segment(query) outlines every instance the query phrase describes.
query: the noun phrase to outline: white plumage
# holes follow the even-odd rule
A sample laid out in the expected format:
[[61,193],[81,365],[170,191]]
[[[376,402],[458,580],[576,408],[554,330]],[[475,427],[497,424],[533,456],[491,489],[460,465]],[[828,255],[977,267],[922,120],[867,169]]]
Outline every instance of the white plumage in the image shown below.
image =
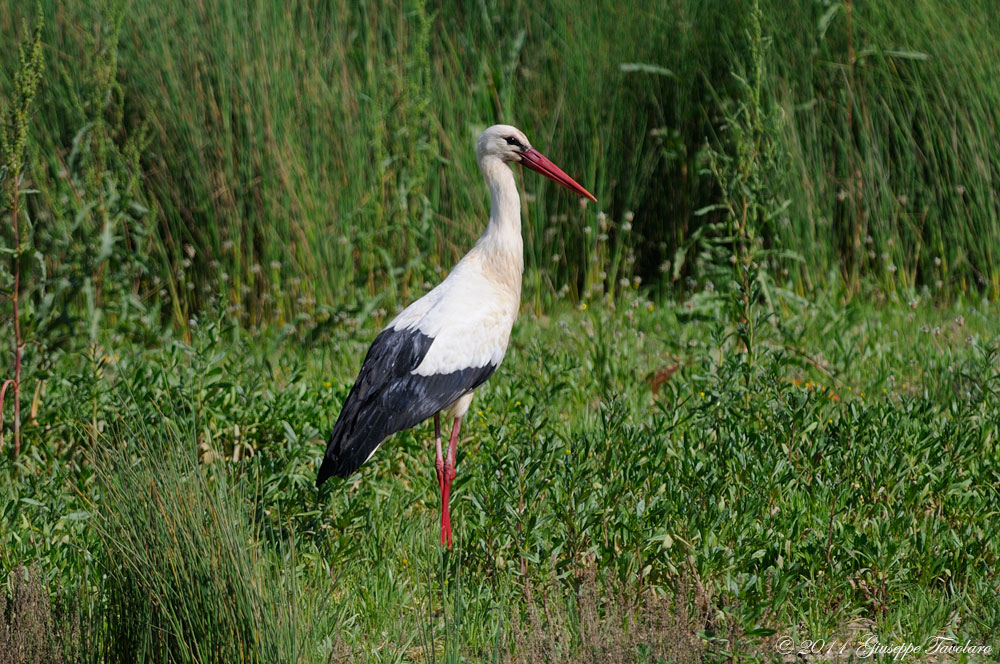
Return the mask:
[[420,375],[446,374],[472,367],[483,367],[488,364],[499,365],[505,354],[511,330],[518,313],[519,295],[498,287],[482,274],[481,265],[471,253],[439,287],[439,295],[433,292],[423,299],[436,295],[426,306],[420,299],[413,306],[427,311],[407,316],[408,308],[393,325],[393,329],[415,329],[434,339],[427,354],[413,373]]
[[[442,543],[452,544],[448,505],[459,429],[476,388],[490,376],[504,358],[519,307],[523,261],[519,196],[510,163],[520,163],[593,200],[597,199],[531,146],[522,132],[509,125],[493,125],[477,141],[477,159],[491,196],[490,220],[484,233],[441,284],[400,312],[374,341],[335,425],[316,481],[319,486],[329,475],[348,476],[371,457],[387,436],[434,416],[437,452],[436,464],[442,496]],[[442,411],[455,417],[446,459],[442,453],[439,418]]]

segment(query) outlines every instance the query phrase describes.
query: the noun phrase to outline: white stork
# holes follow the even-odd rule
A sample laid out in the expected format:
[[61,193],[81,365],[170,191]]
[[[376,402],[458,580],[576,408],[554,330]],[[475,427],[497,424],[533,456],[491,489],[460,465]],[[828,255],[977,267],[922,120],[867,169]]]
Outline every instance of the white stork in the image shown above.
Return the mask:
[[[462,420],[470,405],[475,389],[491,376],[503,359],[519,309],[523,264],[519,195],[510,163],[519,163],[595,202],[596,198],[533,147],[521,131],[510,125],[493,125],[477,141],[477,162],[490,190],[491,208],[488,226],[473,248],[463,257],[443,282],[399,313],[374,339],[332,432],[315,485],[320,486],[329,476],[348,477],[367,461],[388,437],[434,416],[436,447],[436,467],[442,501],[441,543],[451,547],[452,535],[449,510],[451,483],[455,475],[456,447]],[[454,418],[446,457],[442,452],[440,415],[443,411]]]

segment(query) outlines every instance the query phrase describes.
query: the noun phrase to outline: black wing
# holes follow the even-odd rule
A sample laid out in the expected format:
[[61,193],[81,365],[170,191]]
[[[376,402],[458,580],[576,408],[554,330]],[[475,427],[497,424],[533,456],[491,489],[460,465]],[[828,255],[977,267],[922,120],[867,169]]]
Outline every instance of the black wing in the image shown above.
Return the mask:
[[482,367],[472,367],[446,374],[423,376],[410,373],[420,364],[433,342],[433,338],[411,329],[397,330],[387,328],[378,335],[368,352],[356,381],[345,402],[329,440],[316,482],[317,487],[330,476],[348,477],[367,461],[382,442],[392,434],[412,427],[438,412],[483,383],[496,370],[496,365],[488,364]]

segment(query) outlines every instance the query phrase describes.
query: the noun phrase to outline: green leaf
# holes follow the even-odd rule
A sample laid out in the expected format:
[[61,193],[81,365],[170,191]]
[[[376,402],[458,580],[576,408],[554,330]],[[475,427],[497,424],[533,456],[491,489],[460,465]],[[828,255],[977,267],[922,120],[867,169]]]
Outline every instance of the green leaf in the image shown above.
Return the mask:
[[95,259],[98,264],[104,261],[112,255],[112,253],[114,242],[114,237],[112,231],[112,224],[109,222],[103,226],[100,238],[100,247],[96,259]]
[[923,52],[907,50],[886,50],[885,53],[891,57],[902,59],[925,61],[930,59],[930,55]]
[[649,73],[664,76],[671,78],[677,78],[674,72],[661,66],[645,63],[620,63],[620,71],[628,73],[638,72],[643,73]]
[[281,423],[285,433],[287,440],[294,445],[298,443],[298,437],[296,433],[289,423],[283,420]]

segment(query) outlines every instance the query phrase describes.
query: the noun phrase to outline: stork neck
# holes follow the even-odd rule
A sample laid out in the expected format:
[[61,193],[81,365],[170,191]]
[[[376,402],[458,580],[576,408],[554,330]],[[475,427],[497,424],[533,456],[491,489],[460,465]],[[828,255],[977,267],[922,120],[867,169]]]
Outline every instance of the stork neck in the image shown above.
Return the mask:
[[484,235],[499,235],[511,240],[516,237],[519,245],[521,238],[520,207],[520,201],[514,176],[510,167],[499,159],[494,157],[488,157],[481,162],[481,169],[490,191],[491,199],[491,208],[489,224]]
[[499,274],[495,276],[505,283],[519,296],[523,269],[523,243],[521,235],[520,201],[514,176],[510,167],[499,158],[488,156],[480,161],[481,170],[490,190],[491,206],[489,224],[477,243],[477,247],[484,253],[486,259]]

